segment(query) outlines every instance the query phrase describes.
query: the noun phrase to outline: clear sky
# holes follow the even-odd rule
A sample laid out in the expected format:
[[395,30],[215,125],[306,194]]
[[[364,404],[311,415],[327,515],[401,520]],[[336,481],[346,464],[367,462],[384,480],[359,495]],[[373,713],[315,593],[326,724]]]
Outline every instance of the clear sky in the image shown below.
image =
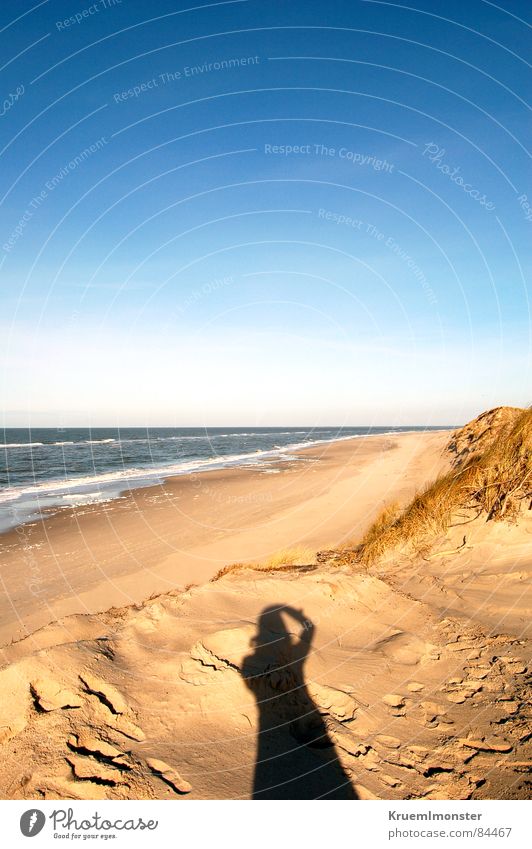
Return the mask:
[[530,3],[525,0],[412,0],[412,5],[358,0],[246,0],[208,4],[142,0],[5,0],[0,9],[1,76],[0,265],[0,396],[5,426],[303,424],[441,424],[461,422],[494,405],[531,403],[529,281],[532,216],[530,173]]

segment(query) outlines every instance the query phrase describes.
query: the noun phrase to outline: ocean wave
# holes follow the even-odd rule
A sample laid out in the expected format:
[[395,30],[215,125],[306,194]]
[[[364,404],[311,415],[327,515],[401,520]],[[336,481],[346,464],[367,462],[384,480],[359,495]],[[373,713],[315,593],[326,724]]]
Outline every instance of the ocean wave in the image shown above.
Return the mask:
[[31,485],[23,485],[16,487],[11,487],[0,492],[0,503],[12,502],[25,497],[39,498],[39,496],[46,497],[53,495],[61,497],[69,491],[83,487],[105,484],[110,485],[129,478],[134,479],[138,477],[148,477],[150,471],[133,468],[119,471],[103,473],[98,475],[89,475],[61,480],[57,479]]
[[[71,440],[64,441],[48,442],[9,443],[1,444],[0,442],[0,448],[22,448],[39,447],[50,448],[69,445],[76,446],[95,444],[104,444],[117,442],[115,439],[102,439],[98,440],[84,440],[79,442],[75,442]],[[130,440],[135,442],[138,440]]]
[[75,506],[87,505],[95,503],[101,503],[110,501],[111,499],[108,493],[99,490],[95,491],[82,493],[70,493],[62,496],[62,501],[67,503],[61,505],[66,507]]
[[42,446],[45,444],[41,442],[30,442],[28,443],[14,443],[0,444],[0,448],[24,448],[31,447]]
[[272,434],[266,433],[261,433],[243,432],[241,433],[213,434],[208,433],[200,435],[162,436],[154,437],[158,441],[188,441],[205,440],[212,441],[216,439],[222,439],[246,436],[267,436]]
[[[194,440],[207,440],[211,441],[219,439],[226,439],[244,437],[250,437],[254,436],[263,438],[268,437],[275,437],[283,435],[299,435],[305,433],[312,433],[312,431],[300,430],[278,431],[271,431],[266,430],[262,431],[240,432],[220,433],[208,433],[200,435],[162,436],[153,437],[159,441],[172,441],[181,440],[185,441]],[[318,429],[316,432],[323,432]],[[153,441],[151,440],[143,440],[146,441]]]
[[[135,437],[89,439],[76,441],[70,440],[48,442],[0,443],[0,448],[30,448],[37,447],[50,448],[66,446],[78,447],[92,445],[106,445],[111,444],[118,447],[123,444],[152,444],[170,441],[175,442],[205,441],[211,443],[219,439],[237,439],[241,437],[254,437],[265,438],[270,437],[274,438],[286,435],[297,435],[308,433],[312,436],[313,431],[298,430],[291,431],[236,432],[217,434],[166,436],[155,435],[150,437],[134,438]],[[316,433],[324,432],[317,428]]]
[[283,435],[297,435],[313,431],[298,430],[296,431],[269,431],[254,432],[237,432],[225,434],[211,434],[207,437],[210,439],[225,438],[248,436],[253,436],[264,437],[271,436],[273,437]]
[[[168,441],[189,440],[193,441],[194,440],[206,439],[206,436],[202,435],[203,436],[164,436],[166,437],[159,436],[155,436],[150,439],[141,440],[143,441],[149,442],[156,441]],[[131,441],[137,441],[136,439]]]

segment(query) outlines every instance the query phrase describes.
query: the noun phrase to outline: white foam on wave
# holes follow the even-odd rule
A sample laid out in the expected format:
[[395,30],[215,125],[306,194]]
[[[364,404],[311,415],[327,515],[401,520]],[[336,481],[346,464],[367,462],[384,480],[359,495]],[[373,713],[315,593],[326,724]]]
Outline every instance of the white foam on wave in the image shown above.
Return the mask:
[[41,446],[45,444],[41,442],[30,442],[28,443],[14,443],[0,444],[0,447],[5,448],[24,448]]
[[103,503],[112,500],[108,493],[99,490],[97,491],[78,493],[73,493],[62,495],[62,501],[66,502],[65,506],[70,506],[87,505],[95,503]]

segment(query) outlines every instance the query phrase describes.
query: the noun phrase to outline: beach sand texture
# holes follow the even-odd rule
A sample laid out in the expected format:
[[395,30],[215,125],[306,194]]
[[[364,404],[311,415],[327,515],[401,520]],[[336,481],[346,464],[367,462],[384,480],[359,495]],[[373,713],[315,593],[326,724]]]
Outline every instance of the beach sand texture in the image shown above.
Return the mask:
[[[370,566],[356,565],[343,543],[360,539],[385,502],[407,503],[415,492],[454,465],[457,451],[448,451],[448,432],[357,439],[305,451],[308,463],[279,465],[276,474],[234,470],[205,474],[198,487],[183,479],[131,494],[124,501],[52,518],[31,530],[51,607],[45,610],[25,598],[21,579],[16,582],[17,539],[8,533],[3,571],[13,594],[20,593],[24,624],[12,614],[4,629],[0,738],[2,742],[1,789],[6,798],[96,799],[101,798],[267,798],[436,799],[529,798],[532,726],[528,697],[530,646],[527,635],[532,610],[530,540],[532,517],[525,509],[513,521],[489,522],[480,514],[465,526],[448,527],[422,554],[400,549]],[[289,546],[333,549],[286,569],[242,568],[208,581],[222,566],[237,561],[266,562],[276,550]],[[9,634],[43,624],[47,615],[50,623],[9,646]],[[264,501],[236,500],[253,491]],[[103,566],[98,575],[90,557]],[[77,589],[68,596],[66,580]],[[201,584],[182,591],[182,583]]]

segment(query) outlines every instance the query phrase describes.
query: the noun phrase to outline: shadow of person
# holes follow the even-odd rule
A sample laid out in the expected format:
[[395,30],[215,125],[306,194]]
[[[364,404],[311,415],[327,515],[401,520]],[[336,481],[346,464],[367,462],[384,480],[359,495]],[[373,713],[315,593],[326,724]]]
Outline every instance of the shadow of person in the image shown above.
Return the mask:
[[[304,678],[304,664],[311,647],[314,634],[314,624],[304,617],[303,613],[289,606],[271,606],[264,609],[259,618],[257,635],[251,642],[255,650],[243,660],[242,673],[245,683],[256,697],[259,713],[259,727],[253,791],[253,799],[357,799],[349,777],[339,762],[335,747],[329,735],[323,719],[309,693]],[[283,617],[290,617],[297,625],[298,634],[290,633]]]

